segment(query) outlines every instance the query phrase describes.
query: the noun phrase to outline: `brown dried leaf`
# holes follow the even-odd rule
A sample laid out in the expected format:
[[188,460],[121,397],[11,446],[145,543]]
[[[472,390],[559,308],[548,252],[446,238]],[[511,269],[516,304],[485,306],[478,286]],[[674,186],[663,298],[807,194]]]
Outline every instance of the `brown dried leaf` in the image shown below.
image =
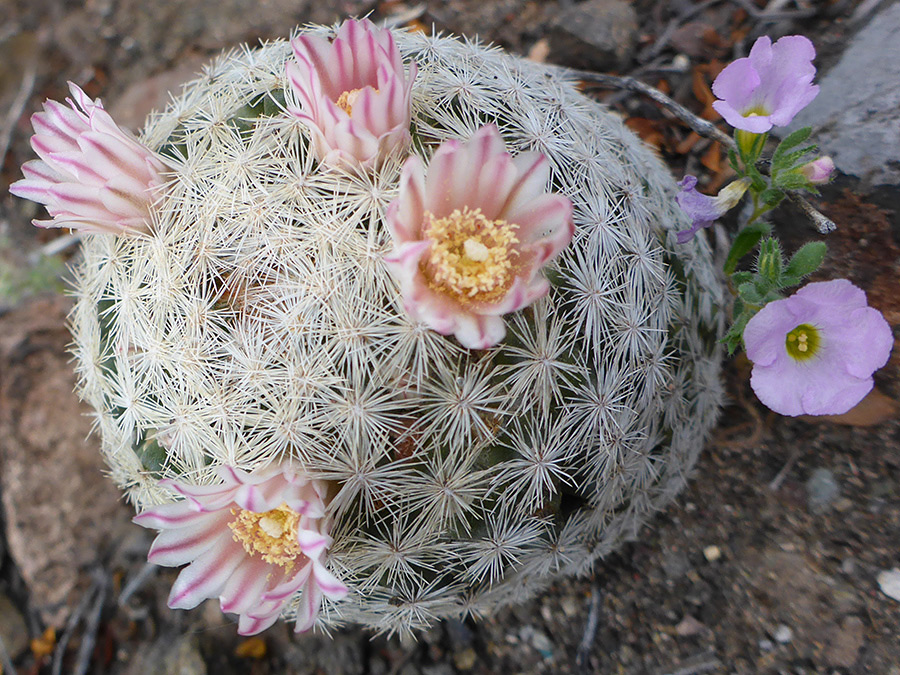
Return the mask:
[[863,400],[848,412],[838,415],[804,416],[808,421],[827,422],[852,426],[874,426],[897,418],[900,406],[897,401],[881,392],[877,389],[873,389]]
[[528,52],[527,57],[530,60],[539,63],[545,63],[550,53],[550,41],[546,38],[541,38],[534,44]]
[[267,646],[265,640],[257,636],[242,641],[235,649],[235,655],[240,658],[262,659],[266,656],[267,650]]
[[41,637],[37,638],[31,640],[30,647],[36,661],[40,661],[45,657],[49,656],[53,653],[56,643],[56,633],[55,628],[51,626],[45,630]]
[[662,148],[665,143],[665,136],[661,131],[657,122],[646,118],[633,117],[627,119],[625,123],[627,127],[639,135],[643,141],[658,148]]

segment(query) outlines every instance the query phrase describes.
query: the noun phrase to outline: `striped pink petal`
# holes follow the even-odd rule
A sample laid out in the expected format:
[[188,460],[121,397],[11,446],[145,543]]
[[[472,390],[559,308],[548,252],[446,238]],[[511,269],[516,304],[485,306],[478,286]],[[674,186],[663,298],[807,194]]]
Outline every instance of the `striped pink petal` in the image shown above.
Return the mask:
[[151,222],[150,210],[157,192],[163,184],[164,166],[149,149],[115,124],[99,101],[92,101],[81,89],[70,83],[71,97],[67,106],[55,101],[46,101],[44,111],[31,116],[35,133],[30,143],[41,160],[28,162],[22,169],[26,178],[10,185],[10,193],[44,204],[51,216],[51,220],[35,222],[41,227],[67,227],[85,232],[122,234],[148,230]]
[[549,292],[551,286],[540,270],[555,259],[574,237],[573,208],[568,197],[546,191],[550,178],[550,165],[541,154],[528,152],[512,158],[496,126],[486,124],[467,141],[447,140],[434,153],[426,170],[418,157],[408,158],[402,170],[398,198],[387,207],[385,221],[395,247],[383,258],[397,280],[405,308],[413,320],[421,321],[440,334],[453,334],[463,346],[473,349],[488,349],[504,339],[506,331],[501,315],[524,308]]
[[389,154],[404,150],[410,142],[409,128],[411,120],[410,99],[412,84],[417,71],[413,63],[407,76],[398,48],[389,30],[376,28],[368,19],[346,21],[339,27],[333,40],[329,41],[318,36],[302,35],[292,41],[294,60],[286,65],[287,77],[299,105],[289,110],[309,128],[313,149],[321,162],[355,171],[367,170],[379,164]]
[[[199,486],[169,479],[159,483],[185,499],[149,509],[135,518],[137,524],[160,530],[148,556],[151,562],[167,566],[188,565],[179,573],[169,598],[169,607],[186,609],[194,607],[206,598],[218,597],[223,611],[239,615],[238,631],[245,635],[256,633],[272,625],[295,595],[312,584],[320,584],[323,590],[313,592],[314,597],[338,600],[347,593],[347,587],[323,567],[323,559],[333,540],[329,537],[330,521],[325,515],[326,484],[306,478],[290,465],[248,473],[234,467],[220,466],[217,471],[220,484]],[[282,543],[271,549],[271,532],[258,524],[266,518],[285,517],[285,508],[293,510],[294,516],[295,530],[282,530]],[[291,538],[295,538],[295,553],[288,553]],[[266,514],[264,519],[253,514]]]

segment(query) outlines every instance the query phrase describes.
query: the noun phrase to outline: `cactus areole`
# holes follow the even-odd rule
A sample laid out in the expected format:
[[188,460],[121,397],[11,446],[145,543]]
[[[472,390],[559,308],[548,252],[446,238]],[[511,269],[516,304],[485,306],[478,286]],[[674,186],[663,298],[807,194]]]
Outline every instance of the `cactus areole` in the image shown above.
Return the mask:
[[[704,235],[678,246],[675,233],[690,226],[674,201],[676,186],[664,165],[612,113],[580,94],[564,72],[451,37],[374,30],[366,21],[348,27],[307,29],[293,38],[220,56],[163,111],[151,116],[138,140],[165,166],[149,207],[150,222],[123,235],[87,234],[75,277],[77,303],[71,316],[82,396],[95,407],[104,456],[145,526],[161,530],[150,556],[185,569],[173,593],[182,607],[212,596],[240,618],[243,632],[260,631],[280,616],[306,627],[359,623],[387,633],[414,631],[443,617],[482,616],[533,595],[558,576],[581,574],[627,539],[680,491],[718,414],[722,299]],[[372,59],[345,77],[329,58],[329,50]],[[279,577],[264,582],[252,570]]]

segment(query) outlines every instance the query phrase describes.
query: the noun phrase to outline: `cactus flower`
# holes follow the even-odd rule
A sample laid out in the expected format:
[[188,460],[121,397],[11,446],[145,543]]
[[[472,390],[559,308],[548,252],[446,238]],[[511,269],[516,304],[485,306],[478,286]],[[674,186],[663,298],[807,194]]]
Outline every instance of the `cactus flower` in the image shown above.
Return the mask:
[[762,403],[779,414],[788,416],[838,414],[846,412],[862,400],[873,387],[872,373],[886,364],[893,344],[892,331],[880,312],[867,306],[865,293],[846,279],[838,279],[825,282],[810,283],[788,298],[767,303],[748,323],[743,335],[748,358],[753,362],[751,386]]
[[689,229],[677,232],[677,243],[684,243],[692,239],[696,232],[703,228],[709,227],[729,210],[738,204],[751,183],[750,179],[745,177],[731,183],[720,191],[716,198],[704,195],[696,190],[697,178],[691,175],[686,175],[678,185],[682,190],[676,195],[676,201],[681,208],[692,220],[692,225]]
[[466,348],[483,349],[496,345],[506,334],[502,315],[521,309],[549,292],[549,282],[539,271],[570,243],[574,232],[571,201],[564,196],[546,192],[550,165],[541,153],[524,153],[511,157],[495,125],[485,125],[466,143],[453,140],[443,142],[431,158],[426,177],[421,159],[410,156],[402,170],[399,197],[387,207],[386,223],[396,248],[385,258],[398,278],[407,312],[441,334],[453,334]]
[[302,591],[296,626],[297,632],[309,629],[315,622],[322,596],[338,599],[347,594],[347,588],[323,566],[322,558],[330,544],[329,523],[324,514],[326,488],[322,482],[305,479],[287,467],[250,474],[233,467],[222,466],[217,473],[224,483],[214,486],[198,486],[167,479],[160,483],[182,496],[183,500],[145,510],[133,519],[138,525],[160,530],[148,554],[149,562],[165,566],[188,565],[177,577],[168,599],[169,608],[191,609],[207,598],[219,597],[222,611],[239,615],[239,632],[244,635],[256,634],[272,625],[295,593]]
[[732,127],[757,134],[766,132],[774,126],[786,127],[798,112],[808,105],[818,94],[819,86],[811,84],[817,70],[812,63],[816,52],[811,41],[802,35],[783,36],[773,44],[768,36],[762,36],[756,40],[748,57],[737,59],[723,69],[712,85],[712,91],[720,100],[713,102],[713,106]]
[[67,227],[84,232],[121,234],[149,229],[150,207],[158,189],[163,183],[162,174],[166,168],[148,148],[118,126],[104,109],[100,100],[93,101],[78,87],[70,82],[71,99],[67,99],[69,107],[52,100],[45,101],[44,111],[32,115],[34,133],[30,143],[41,159],[25,163],[22,168],[25,178],[9,186],[12,194],[44,204],[52,219],[32,222],[38,227]]
[[410,96],[417,69],[415,63],[410,66],[409,77],[405,75],[401,56],[390,30],[376,28],[368,19],[344,21],[332,42],[315,35],[300,35],[291,42],[295,60],[287,65],[287,75],[300,106],[290,110],[309,127],[314,151],[325,164],[368,169],[377,164],[386,155],[398,149],[404,149],[410,141]]

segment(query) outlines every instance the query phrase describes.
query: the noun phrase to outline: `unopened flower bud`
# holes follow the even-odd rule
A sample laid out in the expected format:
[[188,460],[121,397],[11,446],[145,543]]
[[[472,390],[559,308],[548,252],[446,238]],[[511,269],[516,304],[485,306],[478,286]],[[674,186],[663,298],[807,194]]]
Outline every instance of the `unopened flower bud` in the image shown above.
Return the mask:
[[814,185],[819,185],[827,183],[832,179],[835,168],[832,158],[828,156],[822,156],[804,165],[800,170],[803,175]]

